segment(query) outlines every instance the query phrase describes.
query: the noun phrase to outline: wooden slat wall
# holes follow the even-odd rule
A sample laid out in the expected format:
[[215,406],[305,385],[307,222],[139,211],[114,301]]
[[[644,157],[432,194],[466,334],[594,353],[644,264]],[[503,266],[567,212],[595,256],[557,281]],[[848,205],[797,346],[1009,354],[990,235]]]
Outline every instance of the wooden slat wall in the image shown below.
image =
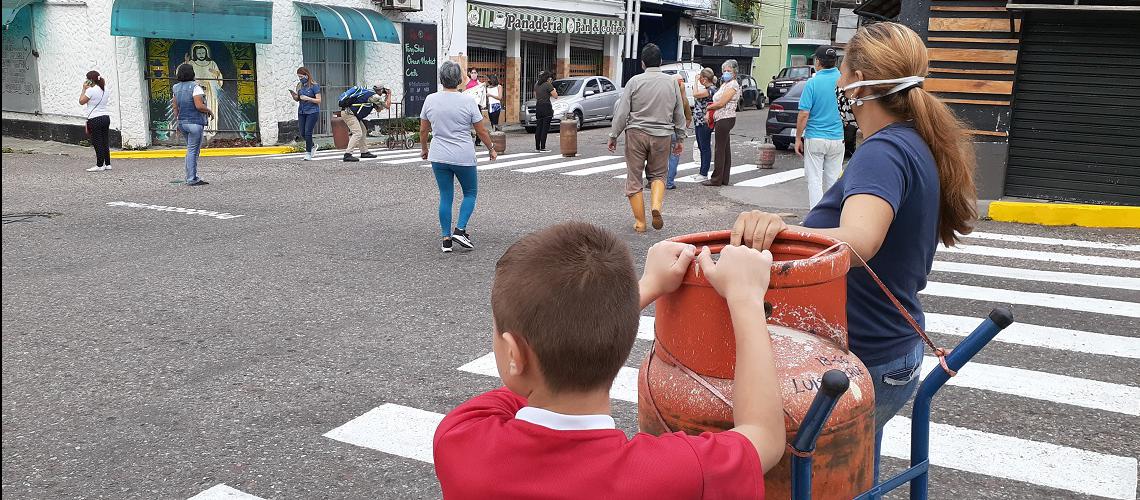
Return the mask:
[[936,94],[952,107],[971,128],[977,141],[1007,141],[1010,118],[1010,104],[1019,46],[1018,33],[1021,27],[1020,19],[1011,20],[1003,0],[932,0],[930,8],[927,44],[929,48],[930,72],[924,85],[925,89]]

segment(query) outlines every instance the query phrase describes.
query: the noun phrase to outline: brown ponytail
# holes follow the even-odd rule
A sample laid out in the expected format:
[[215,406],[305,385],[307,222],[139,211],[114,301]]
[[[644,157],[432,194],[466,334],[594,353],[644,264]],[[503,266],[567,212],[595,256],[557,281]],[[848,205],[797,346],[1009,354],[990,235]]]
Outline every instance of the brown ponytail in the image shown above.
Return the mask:
[[[974,175],[976,161],[971,140],[965,133],[965,128],[953,112],[942,102],[919,86],[884,96],[880,100],[887,111],[903,119],[913,122],[915,129],[931,150],[936,164],[940,185],[939,238],[944,245],[952,246],[959,240],[958,234],[967,234],[972,231],[972,223],[977,217],[976,201],[977,197]],[[850,71],[860,70],[866,80],[883,80],[928,74],[927,49],[917,34],[905,26],[896,23],[882,22],[865,26],[858,31],[848,44],[845,62]],[[872,93],[881,93],[893,86],[872,87]]]
[[97,86],[103,91],[105,91],[105,81],[103,77],[96,71],[92,70],[86,74],[86,78],[91,81],[96,83]]

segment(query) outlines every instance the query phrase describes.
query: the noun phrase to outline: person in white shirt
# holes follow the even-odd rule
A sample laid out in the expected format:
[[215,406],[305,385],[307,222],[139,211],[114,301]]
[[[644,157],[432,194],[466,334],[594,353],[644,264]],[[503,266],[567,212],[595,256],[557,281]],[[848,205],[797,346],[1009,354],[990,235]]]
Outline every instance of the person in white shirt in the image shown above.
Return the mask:
[[503,108],[502,104],[503,88],[500,84],[497,76],[492,76],[488,79],[487,86],[487,96],[489,104],[488,117],[493,130],[498,130],[499,118]]
[[90,142],[96,153],[96,165],[87,169],[88,172],[98,172],[112,169],[109,151],[109,137],[110,115],[107,104],[108,94],[105,89],[106,83],[97,71],[89,71],[86,75],[86,79],[83,85],[79,103],[86,106],[86,129]]

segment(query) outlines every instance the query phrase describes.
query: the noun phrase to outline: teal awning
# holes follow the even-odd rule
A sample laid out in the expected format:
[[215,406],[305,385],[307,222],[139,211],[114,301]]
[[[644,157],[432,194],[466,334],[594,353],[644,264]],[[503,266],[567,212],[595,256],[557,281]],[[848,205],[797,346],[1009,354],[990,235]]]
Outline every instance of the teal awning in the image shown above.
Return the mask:
[[2,18],[3,26],[6,27],[10,24],[20,10],[24,7],[33,3],[36,3],[43,0],[2,0],[3,16]]
[[272,43],[272,2],[255,0],[115,0],[111,18],[111,34],[118,36],[233,42]]
[[380,13],[370,9],[318,4],[294,2],[304,15],[315,17],[320,25],[323,35],[327,38],[337,39],[382,42],[396,44],[400,43],[399,36],[394,24]]

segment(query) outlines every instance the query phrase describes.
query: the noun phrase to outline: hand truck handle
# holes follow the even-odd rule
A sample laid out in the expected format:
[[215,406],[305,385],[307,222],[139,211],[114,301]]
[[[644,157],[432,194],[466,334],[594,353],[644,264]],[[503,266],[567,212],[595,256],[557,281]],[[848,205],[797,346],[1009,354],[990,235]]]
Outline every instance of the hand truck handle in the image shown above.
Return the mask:
[[817,439],[840,397],[848,390],[850,382],[846,374],[838,370],[828,370],[823,376],[819,391],[814,398],[791,444],[793,454],[792,459],[792,500],[806,500],[811,498],[811,473],[812,461],[811,454],[815,449]]

